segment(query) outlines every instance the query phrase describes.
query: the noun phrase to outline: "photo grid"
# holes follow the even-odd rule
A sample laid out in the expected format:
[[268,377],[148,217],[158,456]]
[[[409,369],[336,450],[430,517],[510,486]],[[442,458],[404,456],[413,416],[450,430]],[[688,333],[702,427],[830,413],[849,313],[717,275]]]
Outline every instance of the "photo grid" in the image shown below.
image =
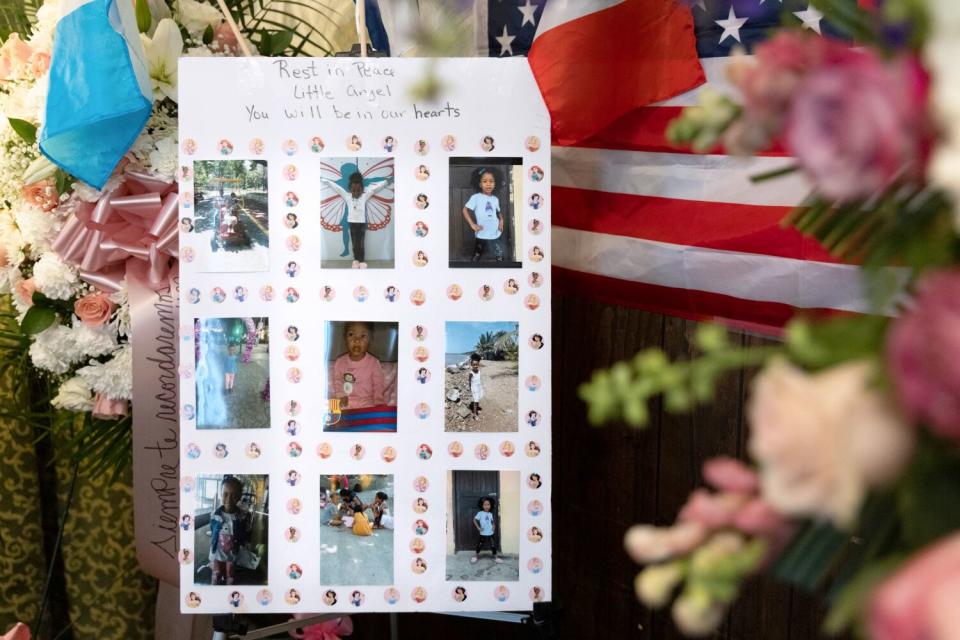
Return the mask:
[[184,612],[525,610],[550,597],[549,430],[550,392],[549,150],[547,129],[540,121],[529,129],[480,130],[460,122],[445,130],[359,125],[345,134],[290,126],[290,138],[183,130],[180,143],[181,349],[181,500],[179,553]]

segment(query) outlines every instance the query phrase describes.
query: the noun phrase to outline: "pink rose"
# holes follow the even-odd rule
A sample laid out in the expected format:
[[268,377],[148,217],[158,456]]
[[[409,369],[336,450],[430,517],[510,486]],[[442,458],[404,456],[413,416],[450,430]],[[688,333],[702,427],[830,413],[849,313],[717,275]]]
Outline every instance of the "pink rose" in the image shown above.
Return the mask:
[[28,62],[34,50],[26,43],[20,39],[18,34],[14,32],[9,35],[7,39],[0,48],[0,80],[8,80],[16,78],[20,75],[20,71]]
[[927,273],[921,280],[912,308],[896,320],[888,336],[887,359],[902,407],[914,420],[925,421],[937,435],[960,442],[960,270]]
[[93,417],[106,420],[117,419],[121,418],[127,415],[128,409],[128,400],[123,400],[111,399],[97,392],[94,401],[94,406],[91,412]]
[[902,61],[898,64],[886,64],[871,50],[846,49],[843,53],[833,52],[796,87],[784,131],[784,143],[812,179],[818,191],[827,197],[843,201],[868,196],[887,187],[894,178],[922,174],[926,145],[925,84],[916,65]]
[[50,64],[51,57],[49,53],[43,52],[35,52],[31,58],[30,62],[31,70],[35,78],[40,78],[48,71]]
[[75,301],[74,306],[74,312],[87,327],[98,327],[104,324],[109,318],[115,306],[113,302],[105,294],[99,293],[91,293]]
[[955,534],[918,553],[874,591],[868,606],[867,624],[872,640],[951,640],[960,637],[960,610],[957,605],[960,601],[960,534]]
[[223,21],[213,29],[213,44],[217,45],[221,51],[232,53],[236,55],[239,51],[239,44],[236,35],[229,25],[226,21]]
[[32,295],[37,289],[33,278],[28,279],[17,282],[14,288],[17,295],[23,303],[28,306],[32,306]]
[[31,204],[38,207],[47,212],[51,211],[56,208],[59,202],[59,195],[56,189],[55,181],[52,179],[45,179],[22,187],[22,193],[26,201]]
[[759,484],[756,472],[739,460],[727,457],[718,457],[706,461],[703,466],[703,475],[708,484],[721,491],[749,494],[754,494],[759,490]]

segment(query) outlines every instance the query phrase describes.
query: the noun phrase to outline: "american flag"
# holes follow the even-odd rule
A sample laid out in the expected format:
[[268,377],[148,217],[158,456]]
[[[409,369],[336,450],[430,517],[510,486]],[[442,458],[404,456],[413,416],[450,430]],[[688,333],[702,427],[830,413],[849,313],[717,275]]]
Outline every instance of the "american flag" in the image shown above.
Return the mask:
[[[553,147],[553,264],[556,289],[663,313],[698,319],[720,319],[735,324],[769,330],[781,327],[798,309],[860,312],[868,308],[857,267],[839,263],[813,241],[778,223],[809,194],[809,187],[798,174],[754,185],[749,177],[793,164],[783,153],[769,153],[757,158],[737,158],[725,155],[696,155],[670,147],[663,136],[667,123],[695,101],[698,88],[634,110],[585,139]],[[794,25],[826,36],[837,35],[808,0],[686,0],[692,13],[696,47],[689,54],[700,61],[708,86],[735,97],[724,70],[736,46],[749,52],[779,25]],[[570,0],[485,0],[478,3],[478,43],[485,54],[495,57],[527,54],[550,3],[569,4]],[[645,47],[645,41],[623,39],[621,47]],[[623,78],[626,82],[644,82],[644,77]],[[533,50],[531,67],[535,57],[550,52]],[[570,90],[577,90],[577,82],[571,77]]]

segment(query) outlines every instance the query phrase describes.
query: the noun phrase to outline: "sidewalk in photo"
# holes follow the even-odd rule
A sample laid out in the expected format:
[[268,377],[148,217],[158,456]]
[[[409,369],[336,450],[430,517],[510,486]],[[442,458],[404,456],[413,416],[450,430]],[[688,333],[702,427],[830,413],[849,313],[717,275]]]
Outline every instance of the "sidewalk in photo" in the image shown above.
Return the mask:
[[446,579],[461,581],[515,581],[519,579],[519,558],[515,555],[502,555],[503,564],[496,564],[489,551],[485,550],[479,555],[478,563],[471,564],[470,559],[474,554],[470,551],[460,551],[453,555],[446,555]]

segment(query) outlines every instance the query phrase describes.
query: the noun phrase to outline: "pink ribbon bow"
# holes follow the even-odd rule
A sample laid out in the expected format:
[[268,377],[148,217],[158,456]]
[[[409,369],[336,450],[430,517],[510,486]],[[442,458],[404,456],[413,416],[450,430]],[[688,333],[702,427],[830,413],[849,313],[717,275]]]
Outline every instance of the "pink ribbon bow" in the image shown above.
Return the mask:
[[130,170],[120,185],[102,196],[96,203],[81,203],[55,239],[52,246],[65,262],[79,267],[81,279],[107,292],[117,291],[126,272],[126,263],[130,258],[149,262],[148,277],[151,284],[159,284],[168,274],[170,258],[177,258],[177,182]]
[[[289,635],[294,638],[305,640],[340,640],[344,636],[348,636],[352,634],[353,628],[352,619],[348,616],[344,616],[339,618],[329,620],[316,624],[305,627],[302,632],[290,631]],[[294,619],[303,619],[315,616],[315,613],[293,613]]]

